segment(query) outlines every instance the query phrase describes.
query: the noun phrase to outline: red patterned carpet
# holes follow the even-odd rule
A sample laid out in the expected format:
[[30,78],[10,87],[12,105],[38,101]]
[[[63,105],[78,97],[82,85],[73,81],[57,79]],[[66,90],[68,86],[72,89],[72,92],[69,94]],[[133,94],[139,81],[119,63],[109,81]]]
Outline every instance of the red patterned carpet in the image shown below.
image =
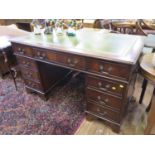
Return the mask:
[[68,83],[60,87],[56,87],[51,96],[49,100],[45,102],[41,98],[34,94],[28,94],[25,90],[24,85],[21,79],[17,79],[18,87],[18,91],[15,90],[14,85],[11,79],[7,78],[2,80],[0,77],[0,134],[4,135],[28,135],[32,134],[43,135],[55,135],[70,134],[74,134],[77,129],[83,120],[85,116],[84,112],[85,106],[84,93],[83,84],[80,79],[76,78],[72,78]]

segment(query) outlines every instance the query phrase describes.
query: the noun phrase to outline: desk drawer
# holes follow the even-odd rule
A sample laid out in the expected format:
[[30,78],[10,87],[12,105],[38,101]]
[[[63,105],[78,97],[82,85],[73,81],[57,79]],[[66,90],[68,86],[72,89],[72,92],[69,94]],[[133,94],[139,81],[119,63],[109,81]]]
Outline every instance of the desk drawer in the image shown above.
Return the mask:
[[125,80],[129,79],[129,78],[131,67],[128,65],[119,64],[115,63],[111,63],[104,61],[99,60],[95,59],[97,60],[92,59],[88,59],[87,67],[88,71],[96,73],[101,75],[112,76],[119,77],[123,79],[127,79]]
[[27,68],[36,69],[37,66],[35,61],[32,60],[27,58],[17,57],[18,61],[18,63],[22,66],[23,66]]
[[40,83],[36,83],[36,82],[25,79],[24,80],[26,85],[31,88],[41,91],[43,90],[42,85]]
[[113,94],[118,95],[122,97],[124,92],[125,92],[126,88],[126,85],[124,83],[112,81],[111,80],[107,80],[103,78],[93,77],[87,76],[86,79],[87,87],[90,87],[100,90],[100,91],[109,92]]
[[21,55],[30,56],[31,58],[32,54],[32,48],[27,46],[15,44],[13,44],[13,48],[15,53]]
[[35,71],[29,70],[25,68],[21,67],[21,70],[23,78],[29,79],[33,81],[36,81],[40,83],[40,78],[37,72]]
[[83,57],[70,54],[66,54],[54,51],[49,51],[41,49],[34,49],[33,54],[35,58],[46,61],[54,62],[58,64],[62,64],[64,67],[64,65],[69,67],[85,70],[85,58]]
[[109,95],[106,93],[98,91],[88,88],[86,90],[87,100],[91,100],[95,102],[94,103],[96,102],[97,104],[107,107],[112,108],[112,109],[120,111],[122,103],[122,101],[119,97],[115,97],[111,95]]
[[104,119],[104,118],[110,120],[117,122],[119,122],[120,116],[120,114],[119,113],[103,107],[95,104],[91,102],[87,102],[87,111],[96,115]]
[[34,48],[33,53],[34,57],[41,60],[52,61],[53,62],[54,61],[55,63],[56,59],[56,52],[52,51],[46,51],[48,50]]
[[85,58],[84,57],[68,54],[63,54],[65,53],[61,54],[57,54],[57,61],[62,64],[69,67],[80,69],[85,70]]

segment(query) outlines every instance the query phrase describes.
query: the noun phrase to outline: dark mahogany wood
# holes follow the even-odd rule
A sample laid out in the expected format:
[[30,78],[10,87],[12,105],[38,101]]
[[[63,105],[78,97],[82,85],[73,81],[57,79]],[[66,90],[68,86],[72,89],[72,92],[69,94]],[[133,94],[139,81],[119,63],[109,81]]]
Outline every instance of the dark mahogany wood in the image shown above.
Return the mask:
[[103,61],[96,59],[88,59],[88,71],[98,74],[104,75],[107,76],[111,76],[109,77],[113,76],[114,77],[123,79],[128,80],[130,74],[131,68],[131,66],[130,65],[126,65],[119,63],[115,63],[108,61]]
[[86,90],[87,100],[91,100],[90,101],[92,100],[93,102],[103,106],[111,108],[117,111],[120,111],[122,104],[122,99],[119,97],[105,93],[101,91],[92,89],[91,88],[87,88]]
[[87,88],[88,87],[93,88],[101,91],[110,93],[114,95],[120,96],[121,97],[123,96],[125,91],[126,91],[126,85],[125,83],[113,81],[101,78],[89,76],[87,76],[86,81]]
[[88,102],[86,111],[90,113],[95,114],[101,117],[106,120],[106,119],[109,120],[116,122],[119,122],[120,120],[120,116],[119,112],[117,112],[107,108],[100,105],[97,105],[92,102]]
[[115,34],[105,34],[102,30],[92,29],[85,29],[77,31],[77,37],[69,37],[65,34],[61,35],[56,35],[54,31],[52,35],[44,35],[36,36],[32,34],[26,37],[17,38],[12,41],[14,52],[18,59],[19,65],[20,65],[27,90],[35,92],[44,97],[49,95],[53,87],[63,78],[69,74],[70,70],[84,73],[86,83],[85,88],[87,103],[87,107],[86,112],[88,116],[98,118],[103,120],[105,124],[109,125],[115,132],[119,132],[122,120],[124,117],[127,105],[131,97],[133,92],[136,74],[137,64],[143,44],[144,37]]

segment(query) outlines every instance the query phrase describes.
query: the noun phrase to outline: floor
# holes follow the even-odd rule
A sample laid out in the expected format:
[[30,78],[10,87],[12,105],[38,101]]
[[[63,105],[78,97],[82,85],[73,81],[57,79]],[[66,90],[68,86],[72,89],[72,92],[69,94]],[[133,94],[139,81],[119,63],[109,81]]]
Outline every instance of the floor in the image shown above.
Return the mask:
[[[147,113],[145,113],[145,109],[149,103],[150,102],[153,91],[153,86],[150,84],[147,85],[146,93],[145,94],[142,105],[138,104],[139,96],[140,98],[141,88],[141,84],[143,80],[144,79],[140,76],[137,76],[136,84],[135,88],[134,95],[133,95],[136,100],[137,106],[135,111],[132,116],[130,116],[128,115],[124,120],[124,122],[128,122],[125,120],[132,118],[130,117],[134,118],[130,121],[130,123],[122,124],[120,133],[118,134],[124,134],[131,135],[135,134],[142,135],[144,134],[144,130],[146,126],[147,122]],[[85,119],[75,134],[78,135],[114,135],[117,133],[115,133],[100,120],[96,120],[88,121]],[[153,129],[152,134],[154,133],[155,135],[155,129]],[[142,119],[141,119],[143,115],[143,121],[141,121]]]
[[[143,103],[144,104],[139,104],[138,101],[140,96],[141,90],[141,86],[143,79],[141,76],[137,76],[137,77],[134,94],[133,97],[136,100],[132,100],[132,101],[128,109],[128,110],[127,114],[123,121],[121,128],[120,135],[143,135],[144,133],[144,129],[146,128],[147,122],[147,114],[145,111],[145,110],[149,103],[150,102],[153,91],[153,86],[150,84],[148,84],[144,98]],[[104,125],[103,121],[99,120],[97,120],[87,121],[85,118],[84,120],[80,126],[75,133],[77,135],[116,135],[108,126]],[[152,134],[155,134],[155,127],[152,132]]]

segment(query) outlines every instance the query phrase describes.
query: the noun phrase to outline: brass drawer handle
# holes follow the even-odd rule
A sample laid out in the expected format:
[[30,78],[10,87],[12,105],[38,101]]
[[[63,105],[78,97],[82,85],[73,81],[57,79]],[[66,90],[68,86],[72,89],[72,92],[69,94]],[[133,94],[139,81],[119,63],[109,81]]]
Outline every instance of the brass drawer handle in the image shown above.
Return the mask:
[[98,114],[103,116],[107,115],[107,112],[106,111],[102,112],[101,112],[100,108],[97,108],[97,110]]
[[67,60],[68,63],[71,63],[71,59],[69,57]]
[[100,104],[102,105],[106,105],[106,102],[105,102],[101,100],[101,96],[99,96],[97,97]]
[[108,103],[109,101],[108,97],[107,99],[106,97],[105,102]]
[[109,73],[104,71],[104,66],[103,65],[99,65],[99,69],[102,74],[109,74]]
[[47,58],[46,57],[46,54],[44,52],[42,55],[43,59]]
[[44,53],[41,54],[40,52],[37,52],[37,56],[38,58],[43,60],[44,59],[46,58],[46,54]]
[[116,90],[116,86],[115,88],[113,85],[112,90]]
[[69,57],[67,60],[68,64],[70,67],[74,67],[78,62],[78,60],[77,59],[71,60]]
[[101,70],[102,72],[104,68],[103,65],[99,65],[100,72]]
[[97,108],[97,112],[101,112],[99,108]]
[[99,89],[101,89],[105,91],[108,91],[106,90],[110,88],[110,85],[109,84],[105,85],[105,89],[103,86],[102,88],[102,82],[98,82]]
[[108,89],[109,87],[110,89],[110,85],[108,83],[105,87]]
[[108,114],[107,113],[106,111],[102,112],[101,114],[101,112],[98,114],[104,117]]
[[120,84],[119,87],[123,89],[124,87],[125,86]]
[[21,50],[21,48],[18,48],[19,53]]
[[25,64],[28,66],[30,66],[30,63],[28,62]]
[[98,82],[99,89],[100,88],[102,88],[102,82]]
[[22,62],[22,63],[27,66],[30,66],[30,63],[25,61]]
[[25,52],[25,50],[21,48],[18,48],[18,52],[21,54],[24,54]]
[[37,56],[40,56],[42,54],[39,52],[37,52]]
[[101,96],[98,96],[97,99],[100,100],[101,100]]
[[105,90],[107,89],[102,87],[102,82],[98,82],[98,86],[100,90],[101,89],[105,91],[107,91]]

